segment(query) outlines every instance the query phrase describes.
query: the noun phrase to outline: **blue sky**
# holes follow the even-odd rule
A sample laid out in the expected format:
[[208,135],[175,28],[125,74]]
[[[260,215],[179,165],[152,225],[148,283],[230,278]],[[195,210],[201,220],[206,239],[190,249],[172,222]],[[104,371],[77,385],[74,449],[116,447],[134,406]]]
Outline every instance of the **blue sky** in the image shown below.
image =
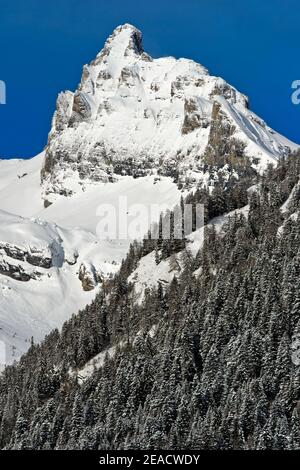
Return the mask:
[[64,89],[75,89],[80,79],[82,65],[90,61],[102,47],[105,39],[117,25],[128,22],[133,24],[143,31],[145,50],[154,57],[171,55],[192,58],[207,67],[212,74],[220,76],[249,96],[251,109],[267,121],[269,125],[296,142],[300,143],[299,123],[300,117],[300,107],[291,103],[291,83],[295,80],[300,80],[300,45],[299,34],[300,0],[152,0],[148,2],[128,0],[50,0],[0,0],[0,79],[7,83],[7,105],[0,105],[0,158],[19,157],[29,158],[42,150],[46,142],[57,94]]

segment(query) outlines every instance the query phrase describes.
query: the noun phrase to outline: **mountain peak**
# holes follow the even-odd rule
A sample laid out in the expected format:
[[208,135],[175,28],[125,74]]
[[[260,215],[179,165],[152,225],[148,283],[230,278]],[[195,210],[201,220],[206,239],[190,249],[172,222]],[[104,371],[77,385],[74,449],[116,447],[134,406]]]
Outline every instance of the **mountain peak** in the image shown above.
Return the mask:
[[131,35],[137,34],[138,35],[141,37],[142,35],[141,31],[133,25],[129,24],[130,23],[125,23],[125,24],[117,26],[112,33],[110,37],[115,37],[119,34],[124,31],[126,31]]
[[135,55],[140,55],[143,53],[142,40],[142,33],[137,28],[130,24],[126,23],[115,28],[111,35],[108,38],[105,43],[104,47],[98,55],[95,61],[95,64],[101,63],[106,58],[112,54],[118,52],[118,56],[122,52],[122,56]]
[[206,165],[232,167],[232,155],[236,157],[235,167],[247,165],[257,171],[262,171],[268,164],[281,158],[296,146],[269,128],[265,122],[249,110],[246,97],[221,78],[210,75],[204,67],[189,59],[176,59],[172,57],[152,58],[142,50],[142,33],[129,23],[116,28],[106,41],[104,47],[91,64],[84,66],[81,82],[75,93],[67,92],[59,95],[52,127],[49,137],[44,166],[42,171],[43,195],[46,206],[62,196],[70,196],[83,188],[87,184],[103,181],[116,181],[119,176],[129,175],[146,176],[157,171],[162,175],[175,177],[180,185],[190,185],[193,180],[206,185]]

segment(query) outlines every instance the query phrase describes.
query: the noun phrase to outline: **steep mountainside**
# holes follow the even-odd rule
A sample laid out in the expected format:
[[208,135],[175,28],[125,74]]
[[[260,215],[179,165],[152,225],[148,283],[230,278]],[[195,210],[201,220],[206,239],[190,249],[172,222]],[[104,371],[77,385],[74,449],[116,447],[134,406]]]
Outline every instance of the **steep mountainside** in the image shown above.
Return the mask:
[[[300,356],[300,287],[296,280],[300,273],[299,231],[300,225],[299,154],[271,169],[250,191],[243,185],[236,200],[236,205],[247,204],[242,210],[218,221],[218,227],[208,227],[202,244],[194,257],[189,256],[187,248],[197,237],[197,230],[183,248],[162,240],[134,243],[118,274],[109,282],[91,305],[63,325],[62,332],[54,330],[41,345],[33,345],[18,365],[7,368],[0,381],[0,447],[6,449],[85,449],[90,450],[139,449],[156,450],[219,449],[261,449],[283,450],[300,449],[300,389],[299,378]],[[216,188],[210,195],[203,190],[187,197],[189,203],[207,202],[208,217],[226,211],[232,205],[234,193],[223,192],[223,200]],[[157,268],[151,270],[158,283],[145,291],[143,303],[137,295],[135,280],[154,263]]]
[[[240,193],[239,184],[243,182],[243,190],[253,184],[270,162],[275,164],[297,146],[275,132],[249,110],[247,98],[220,78],[211,76],[204,67],[190,60],[170,57],[153,59],[143,51],[141,33],[133,26],[126,24],[115,29],[92,64],[84,66],[81,84],[74,93],[67,91],[59,95],[46,150],[31,160],[0,161],[0,338],[7,344],[7,360],[11,361],[28,349],[32,337],[38,342],[55,326],[60,327],[66,319],[93,300],[107,279],[117,272],[132,240],[105,237],[99,226],[100,219],[99,205],[109,205],[119,211],[121,197],[125,198],[129,209],[122,209],[129,222],[134,220],[135,203],[143,205],[149,213],[151,204],[158,204],[170,209],[189,193],[205,187],[210,194],[216,188],[215,205],[219,209],[211,211],[211,219],[246,205],[244,192]],[[156,279],[144,271],[142,265],[136,274],[141,294],[148,284],[156,286]],[[141,237],[150,225],[146,215],[142,221]],[[234,199],[224,207],[221,203],[225,192]],[[195,253],[199,244],[192,245]],[[151,263],[155,261],[150,253]]]

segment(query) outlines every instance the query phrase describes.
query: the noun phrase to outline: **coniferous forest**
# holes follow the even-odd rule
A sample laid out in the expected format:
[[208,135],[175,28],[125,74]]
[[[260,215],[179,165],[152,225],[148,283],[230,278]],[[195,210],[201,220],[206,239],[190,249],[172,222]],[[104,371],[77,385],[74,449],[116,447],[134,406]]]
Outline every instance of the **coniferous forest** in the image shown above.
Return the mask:
[[[300,218],[300,193],[297,187],[300,170],[300,158],[296,155],[280,162],[277,168],[270,167],[263,177],[244,175],[237,185],[219,183],[212,192],[200,188],[187,198],[189,203],[205,203],[205,221],[249,204],[249,210],[229,217],[221,232],[210,226],[206,229],[204,244],[195,258],[188,255],[186,239],[177,244],[172,240],[149,240],[134,243],[118,274],[106,283],[94,302],[65,323],[61,331],[55,330],[40,344],[34,344],[18,363],[7,367],[0,379],[0,445],[2,449],[286,449],[300,449],[300,359],[297,355],[298,339],[300,345]],[[183,266],[179,274],[167,286],[160,283],[147,291],[141,304],[134,301],[133,287],[128,278],[144,255],[155,250],[157,263],[167,259],[172,260],[172,253],[182,252]],[[81,380],[80,373],[86,363],[102,351],[103,363],[85,380]],[[288,210],[283,214],[281,207],[290,196]]]

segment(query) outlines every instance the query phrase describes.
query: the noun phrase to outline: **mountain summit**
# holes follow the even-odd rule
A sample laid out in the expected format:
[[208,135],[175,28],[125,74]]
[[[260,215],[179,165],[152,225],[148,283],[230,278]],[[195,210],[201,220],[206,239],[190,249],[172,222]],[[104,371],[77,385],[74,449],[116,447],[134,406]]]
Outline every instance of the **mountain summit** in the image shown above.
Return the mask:
[[142,33],[133,26],[126,24],[117,27],[105,43],[104,48],[90,64],[84,66],[81,82],[75,93],[67,91],[59,95],[48,142],[42,176],[43,197],[45,205],[49,205],[62,196],[69,196],[85,189],[86,185],[100,181],[115,181],[119,175],[142,176],[156,172],[162,175],[174,177],[181,185],[190,185],[197,181],[207,182],[207,163],[210,167],[235,168],[248,166],[260,171],[270,162],[288,154],[295,145],[268,127],[265,122],[249,110],[247,97],[225,82],[222,78],[211,76],[205,68],[192,60],[169,57],[154,59],[142,50]]
[[112,56],[117,49],[122,49],[126,57],[132,53],[137,55],[141,55],[144,52],[142,46],[142,32],[135,27],[131,25],[126,23],[126,24],[118,26],[113,32],[111,36],[107,40],[103,49],[98,55],[94,64],[101,63],[104,57]]

